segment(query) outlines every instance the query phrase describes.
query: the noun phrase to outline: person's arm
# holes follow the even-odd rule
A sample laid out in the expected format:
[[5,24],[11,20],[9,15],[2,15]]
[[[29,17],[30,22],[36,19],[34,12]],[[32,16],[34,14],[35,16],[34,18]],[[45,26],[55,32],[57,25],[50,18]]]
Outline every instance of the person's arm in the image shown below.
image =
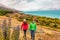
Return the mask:
[[28,27],[28,22],[27,24],[27,29]]
[[35,28],[37,31],[37,25],[35,23]]
[[29,29],[30,31],[31,28],[31,24],[30,22]]
[[28,29],[28,22],[27,24],[27,31]]

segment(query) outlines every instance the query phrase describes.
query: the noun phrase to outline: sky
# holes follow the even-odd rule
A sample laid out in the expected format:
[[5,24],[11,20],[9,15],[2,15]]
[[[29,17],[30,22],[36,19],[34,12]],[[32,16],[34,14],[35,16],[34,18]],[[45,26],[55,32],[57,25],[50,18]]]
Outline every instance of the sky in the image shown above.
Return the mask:
[[0,4],[2,4],[8,7],[16,9],[22,11],[31,11],[44,10],[60,10],[60,0],[0,0]]

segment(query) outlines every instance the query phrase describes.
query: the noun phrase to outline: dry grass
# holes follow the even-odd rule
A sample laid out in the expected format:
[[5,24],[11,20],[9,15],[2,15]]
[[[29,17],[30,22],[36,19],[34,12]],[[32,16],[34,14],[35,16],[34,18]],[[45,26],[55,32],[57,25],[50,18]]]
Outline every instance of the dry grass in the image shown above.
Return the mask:
[[[42,40],[60,40],[60,32],[57,31],[51,30],[50,29],[47,29],[40,26],[37,26],[37,30],[38,32],[37,31],[35,36],[35,40],[39,40],[42,39]],[[17,27],[17,25],[21,25],[22,22],[17,21],[16,19],[11,18],[12,21],[11,21],[11,27]],[[2,24],[4,19],[6,19],[7,22],[8,23],[8,17],[5,17],[5,16],[0,16],[0,24]],[[19,40],[22,40],[23,39],[23,36],[24,35],[22,30],[20,30],[20,37],[19,37]],[[28,40],[31,40],[30,33],[29,31],[27,31],[27,38]],[[11,30],[11,35],[13,31],[13,28],[9,30]],[[0,25],[1,26],[1,25]],[[42,31],[42,32],[41,32]]]

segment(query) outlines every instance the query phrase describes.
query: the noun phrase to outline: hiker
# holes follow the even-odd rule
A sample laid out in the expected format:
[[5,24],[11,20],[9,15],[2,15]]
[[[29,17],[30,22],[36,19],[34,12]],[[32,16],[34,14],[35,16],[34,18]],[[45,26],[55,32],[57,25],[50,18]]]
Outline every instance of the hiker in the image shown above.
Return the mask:
[[27,19],[24,19],[22,25],[21,24],[21,29],[23,29],[24,33],[24,37],[26,37],[26,32],[28,28],[28,24],[26,20]]
[[36,24],[34,20],[32,20],[31,24],[30,22],[30,27],[29,27],[31,35],[31,39],[34,40],[35,40],[35,36],[36,28]]

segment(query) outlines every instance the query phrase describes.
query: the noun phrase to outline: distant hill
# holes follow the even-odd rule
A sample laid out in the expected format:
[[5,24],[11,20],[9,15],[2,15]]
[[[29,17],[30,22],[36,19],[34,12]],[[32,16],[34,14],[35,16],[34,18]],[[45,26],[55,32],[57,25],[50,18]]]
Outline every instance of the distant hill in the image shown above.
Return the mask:
[[11,8],[6,7],[2,5],[0,5],[0,10],[7,10],[8,11],[19,12],[18,10]]

